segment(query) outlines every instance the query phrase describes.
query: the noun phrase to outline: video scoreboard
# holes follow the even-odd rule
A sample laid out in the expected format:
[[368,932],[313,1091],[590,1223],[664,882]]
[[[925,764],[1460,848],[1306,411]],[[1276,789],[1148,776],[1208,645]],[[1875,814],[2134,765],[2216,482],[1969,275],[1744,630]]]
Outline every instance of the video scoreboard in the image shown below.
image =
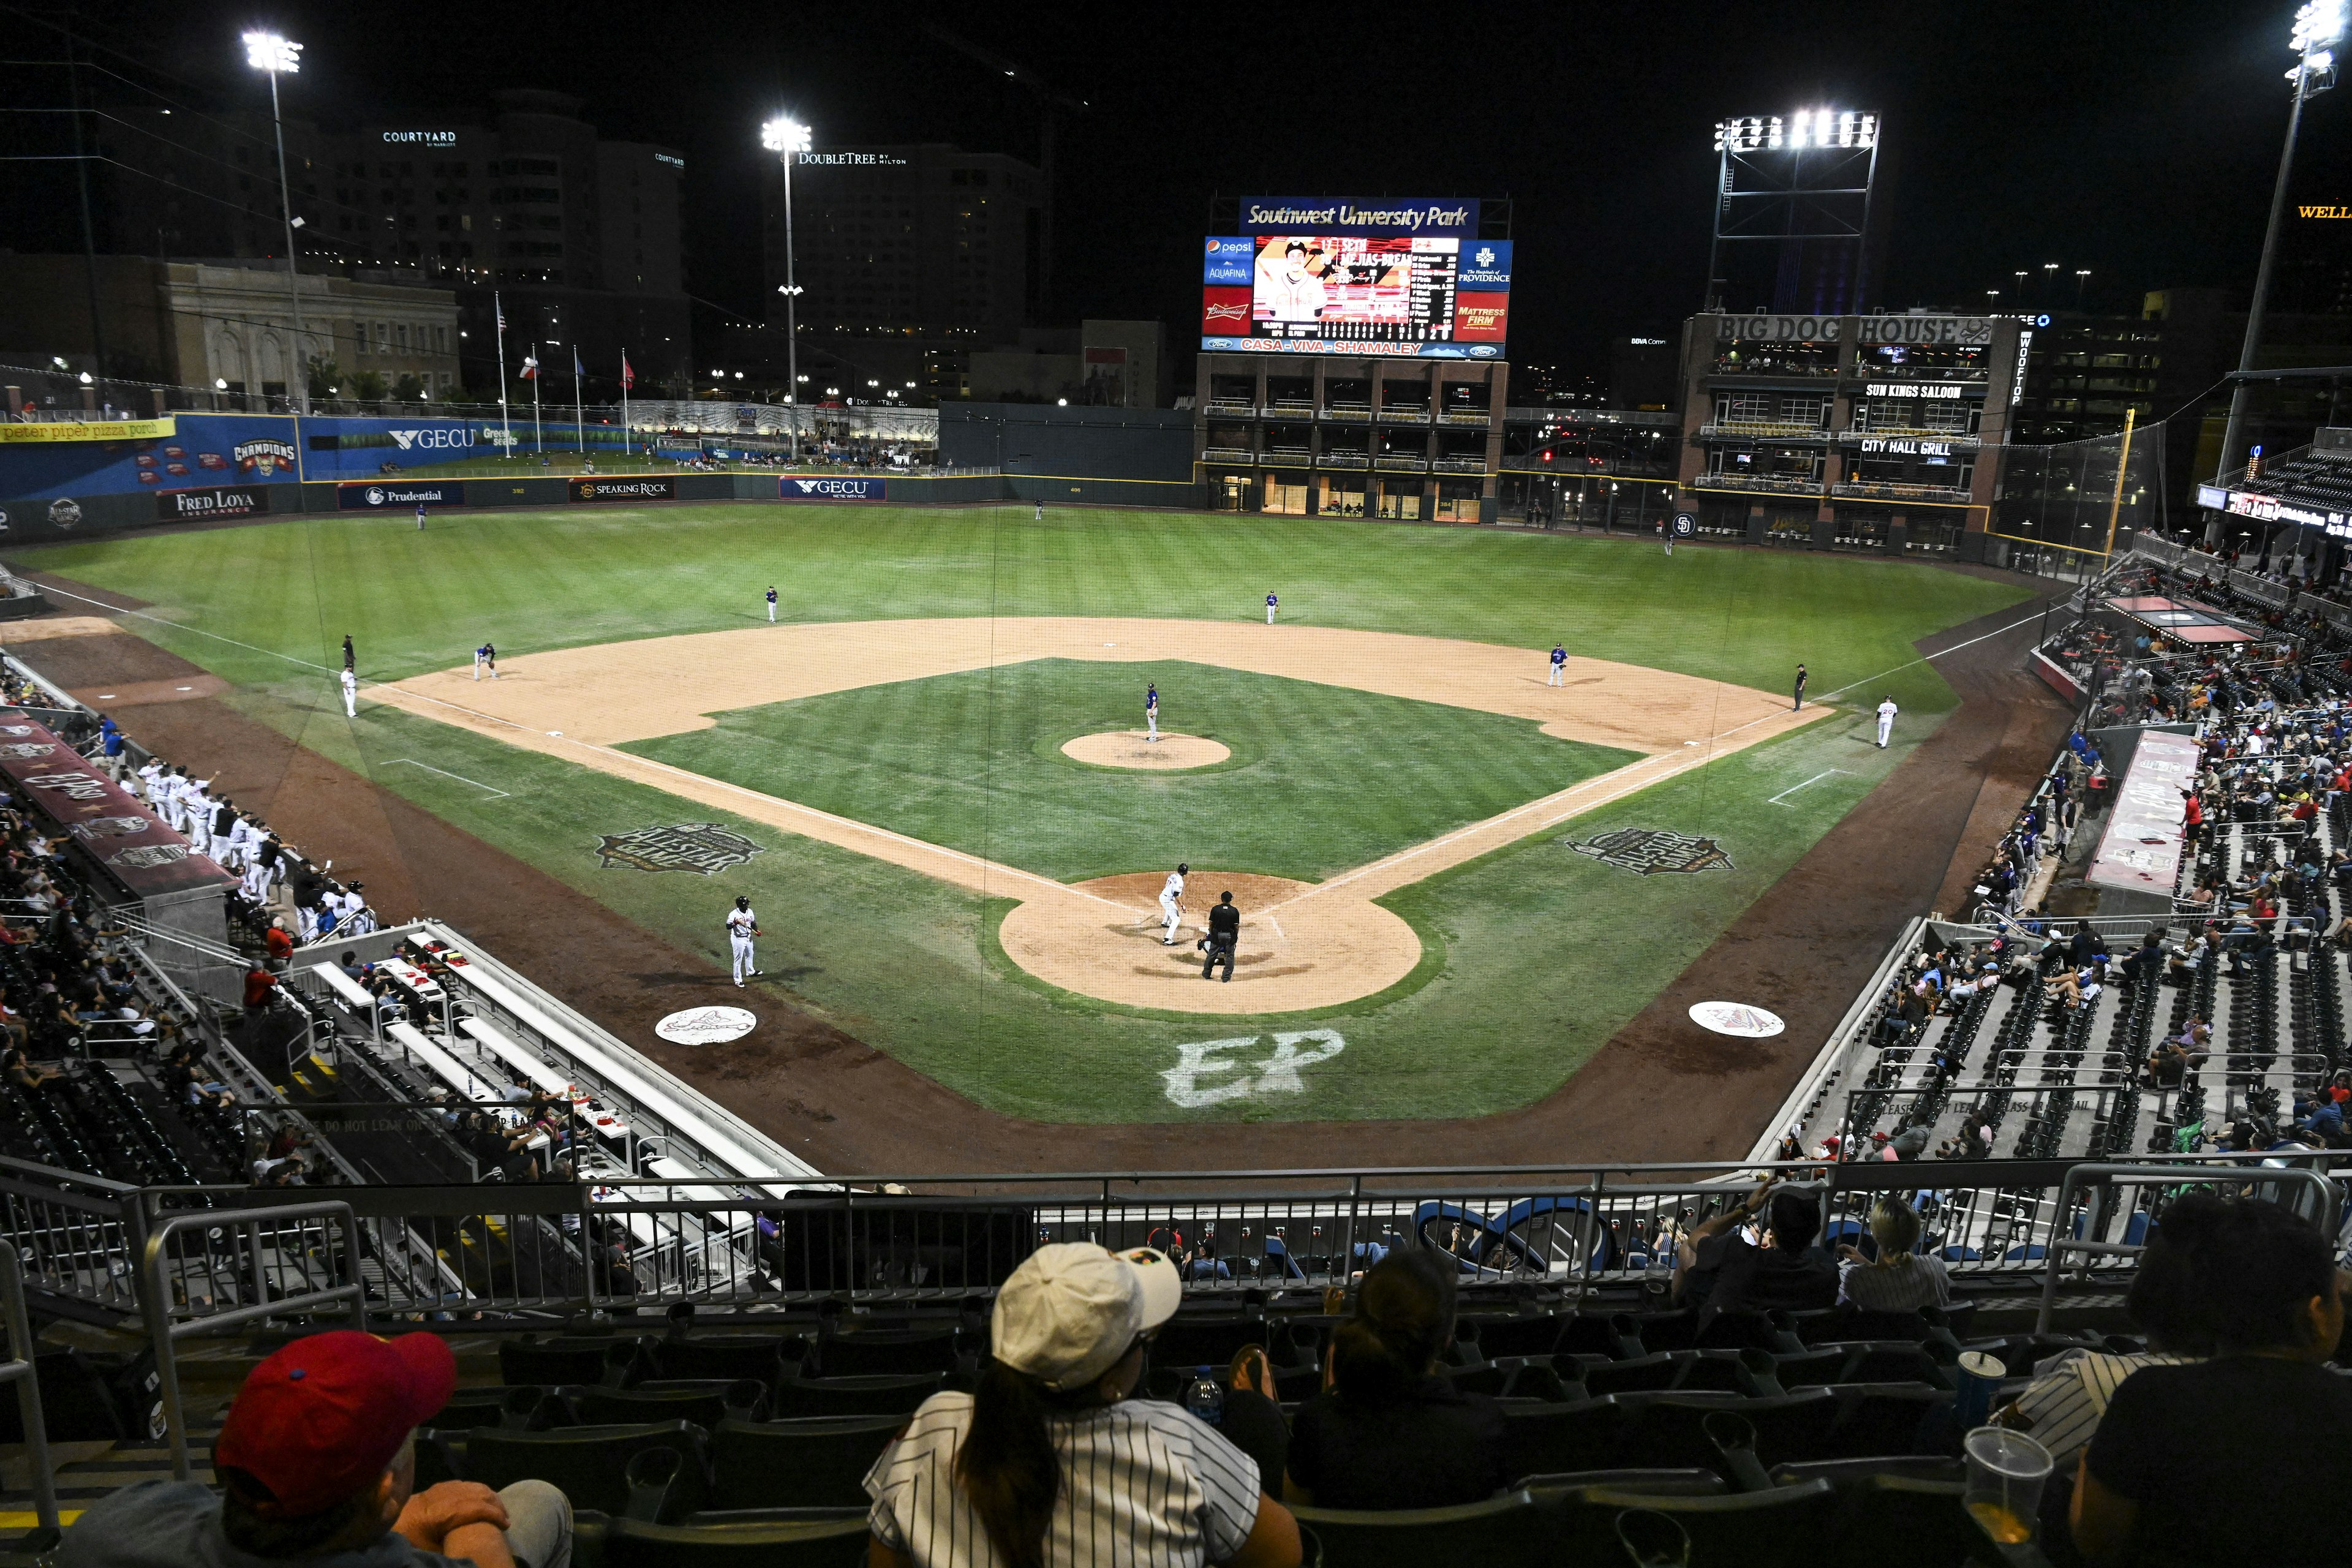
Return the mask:
[[1313,204],[1248,201],[1242,216],[1308,221],[1244,236],[1210,237],[1205,246],[1202,345],[1204,351],[1500,359],[1507,331],[1511,242],[1476,238],[1475,203],[1418,203],[1380,207],[1340,202]]

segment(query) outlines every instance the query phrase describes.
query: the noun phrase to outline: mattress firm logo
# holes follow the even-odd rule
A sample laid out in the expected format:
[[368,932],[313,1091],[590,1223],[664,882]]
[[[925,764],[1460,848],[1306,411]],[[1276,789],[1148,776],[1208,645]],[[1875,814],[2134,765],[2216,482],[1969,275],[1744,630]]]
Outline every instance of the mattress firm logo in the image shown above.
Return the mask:
[[1709,870],[1737,868],[1715,837],[1680,835],[1670,830],[1623,828],[1597,835],[1589,840],[1559,840],[1578,853],[1596,858],[1602,863],[1644,876],[1664,873],[1696,873]]
[[596,852],[603,868],[625,867],[648,872],[680,871],[707,877],[747,863],[764,847],[717,824],[708,822],[650,826],[614,836],[602,836]]

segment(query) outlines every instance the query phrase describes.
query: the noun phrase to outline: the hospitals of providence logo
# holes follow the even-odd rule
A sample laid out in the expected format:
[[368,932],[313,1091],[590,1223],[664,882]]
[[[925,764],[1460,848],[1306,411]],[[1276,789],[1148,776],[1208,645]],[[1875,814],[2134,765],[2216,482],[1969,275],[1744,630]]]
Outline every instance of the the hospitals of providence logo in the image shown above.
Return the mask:
[[647,826],[619,835],[603,835],[596,852],[603,868],[627,867],[648,872],[684,871],[707,877],[745,863],[764,847],[719,824],[704,822]]
[[1622,828],[1600,834],[1588,840],[1561,839],[1570,848],[1610,865],[1645,876],[1662,873],[1691,873],[1736,868],[1731,858],[1714,837],[1688,836],[1664,829]]

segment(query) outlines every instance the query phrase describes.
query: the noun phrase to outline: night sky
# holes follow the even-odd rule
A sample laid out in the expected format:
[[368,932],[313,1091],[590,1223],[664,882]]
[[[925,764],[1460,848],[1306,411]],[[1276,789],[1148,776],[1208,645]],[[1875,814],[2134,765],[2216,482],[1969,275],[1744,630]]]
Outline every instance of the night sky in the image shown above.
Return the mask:
[[[2251,283],[2287,110],[2291,4],[1824,5],[1286,6],[824,5],[529,5],[410,0],[250,0],[250,9],[127,0],[92,11],[104,42],[211,99],[263,94],[236,40],[243,26],[273,25],[308,46],[288,112],[429,120],[481,113],[497,87],[540,86],[579,93],[604,135],[675,144],[688,154],[688,278],[698,297],[751,315],[761,307],[756,221],[759,122],[786,108],[815,126],[818,146],[940,140],[1034,159],[1037,100],[998,71],[926,35],[927,17],[1023,66],[1087,108],[1065,119],[1058,178],[1055,315],[1160,318],[1181,342],[1197,321],[1198,248],[1214,195],[1512,196],[1517,240],[1511,359],[1599,369],[1614,335],[1668,335],[1702,295],[1717,118],[1823,105],[1878,111],[1885,130],[1882,189],[1892,208],[1882,304],[1976,308],[2017,268],[2061,262],[2064,288],[2029,305],[2071,308],[2075,268],[2089,267],[2092,306],[2133,310],[2146,289]],[[2351,205],[2350,89],[2317,99],[2305,117],[2295,199]],[[2352,254],[2352,223],[2299,223],[2289,216],[2290,255]],[[15,56],[50,51],[50,35],[3,11]]]

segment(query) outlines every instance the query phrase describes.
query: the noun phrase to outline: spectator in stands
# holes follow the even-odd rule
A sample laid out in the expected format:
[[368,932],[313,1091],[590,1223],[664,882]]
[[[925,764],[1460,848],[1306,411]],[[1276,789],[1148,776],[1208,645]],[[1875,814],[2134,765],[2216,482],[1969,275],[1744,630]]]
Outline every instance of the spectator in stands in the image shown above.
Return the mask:
[[270,973],[264,963],[257,961],[248,969],[243,981],[243,1005],[249,1014],[268,1006],[272,994],[279,984],[278,978]]
[[1333,1331],[1323,1393],[1301,1405],[1295,1415],[1284,1494],[1290,1500],[1322,1507],[1360,1510],[1416,1509],[1478,1501],[1511,1481],[1501,1408],[1484,1396],[1464,1393],[1438,1373],[1441,1356],[1454,1336],[1456,1268],[1450,1257],[1417,1246],[1394,1252],[1363,1273],[1352,1317]]
[[[1717,1312],[1739,1309],[1811,1309],[1831,1307],[1837,1297],[1838,1275],[1832,1259],[1811,1246],[1820,1226],[1817,1199],[1801,1191],[1778,1189],[1768,1179],[1749,1199],[1693,1227],[1679,1245],[1673,1296],[1676,1303]],[[1761,1215],[1766,1225],[1752,1239],[1741,1233]]]
[[411,1333],[388,1341],[351,1331],[302,1337],[260,1363],[246,1379],[213,1447],[222,1496],[201,1483],[153,1480],[125,1488],[91,1504],[68,1533],[55,1558],[58,1568],[187,1568],[203,1564],[306,1563],[320,1568],[433,1568],[452,1558],[468,1559],[479,1568],[569,1568],[572,1515],[563,1494],[544,1481],[524,1480],[496,1492],[478,1483],[450,1481],[415,1492],[415,1429],[440,1411],[456,1385],[456,1363],[446,1342],[431,1333]]
[[1902,1312],[1930,1305],[1948,1306],[1950,1295],[1948,1276],[1941,1258],[1917,1251],[1922,1230],[1918,1212],[1892,1194],[1880,1198],[1871,1211],[1867,1227],[1875,1247],[1876,1258],[1868,1258],[1853,1244],[1842,1244],[1837,1250],[1839,1267],[1838,1301],[1868,1311]]
[[998,1292],[992,1321],[992,1358],[974,1393],[945,1392],[929,1398],[866,1475],[874,1568],[946,1568],[991,1560],[1008,1568],[1059,1568],[1111,1560],[1191,1566],[1215,1561],[1250,1568],[1289,1568],[1300,1560],[1299,1534],[1290,1512],[1266,1494],[1256,1463],[1221,1435],[1173,1404],[1131,1398],[1143,1372],[1147,1340],[1180,1306],[1182,1284],[1166,1257],[1147,1247],[1118,1255],[1086,1243],[1045,1245],[1020,1264]]
[[63,1082],[66,1076],[61,1068],[35,1066],[24,1048],[11,1047],[0,1058],[0,1071],[11,1086],[24,1092],[32,1093]]
[[1278,1392],[1269,1357],[1263,1346],[1250,1345],[1236,1352],[1227,1370],[1219,1432],[1256,1462],[1265,1485],[1272,1486],[1274,1478],[1286,1476],[1289,1438],[1287,1419],[1278,1402]]
[[282,970],[289,964],[294,952],[294,943],[290,934],[287,932],[282,917],[273,917],[264,938],[268,959],[274,967]]
[[2217,1352],[2210,1360],[2137,1369],[2116,1387],[2082,1461],[2071,1514],[2073,1542],[2093,1564],[2135,1563],[2164,1568],[2259,1563],[2284,1568],[2343,1562],[2340,1535],[2326,1520],[2297,1518],[2259,1522],[2281,1500],[2343,1497],[2352,1487],[2352,1383],[2327,1368],[2344,1328],[2342,1285],[2328,1242],[2309,1221],[2261,1198],[2228,1200],[2188,1248]]

